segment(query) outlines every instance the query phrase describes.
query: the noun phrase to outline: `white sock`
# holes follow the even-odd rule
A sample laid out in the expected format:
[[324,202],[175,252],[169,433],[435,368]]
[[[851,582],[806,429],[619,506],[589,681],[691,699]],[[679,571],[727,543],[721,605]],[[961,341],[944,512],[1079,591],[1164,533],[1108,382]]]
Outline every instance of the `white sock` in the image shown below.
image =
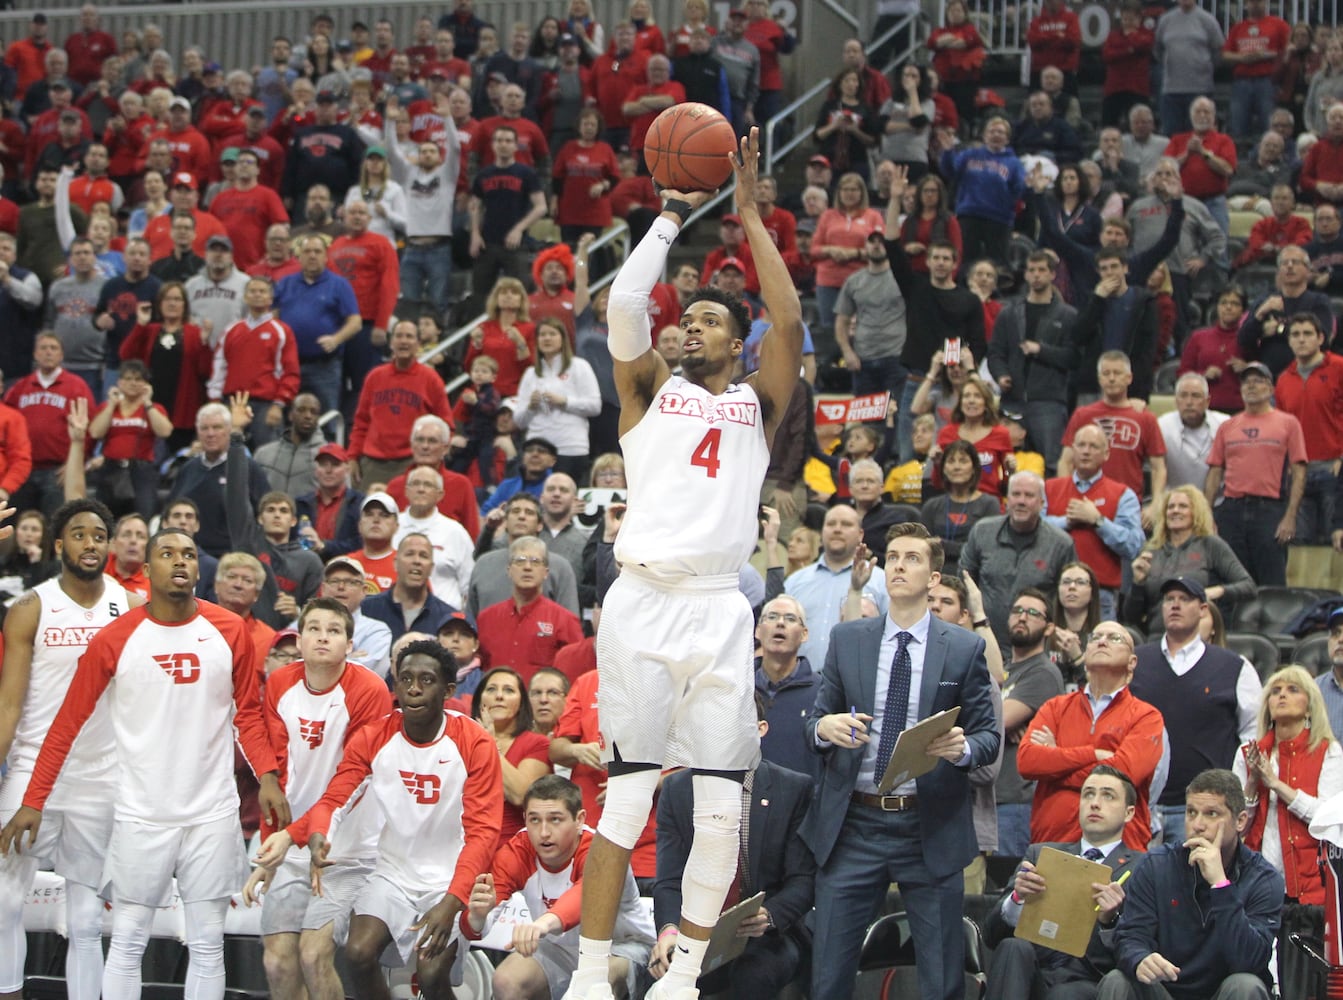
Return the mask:
[[709,942],[692,939],[682,933],[677,938],[673,959],[664,980],[668,993],[672,993],[681,988],[694,988],[701,972],[703,961]]
[[578,966],[571,979],[570,992],[580,997],[589,989],[608,983],[611,941],[591,939],[580,935]]

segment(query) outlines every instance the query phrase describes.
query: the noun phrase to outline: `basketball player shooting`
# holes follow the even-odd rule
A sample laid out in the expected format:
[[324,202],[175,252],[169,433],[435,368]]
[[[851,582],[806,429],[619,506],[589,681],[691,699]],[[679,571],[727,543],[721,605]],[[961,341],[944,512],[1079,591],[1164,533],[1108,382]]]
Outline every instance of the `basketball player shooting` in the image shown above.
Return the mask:
[[683,376],[674,376],[651,344],[648,298],[685,219],[713,193],[662,190],[663,211],[616,277],[608,305],[609,343],[621,405],[620,430],[628,480],[628,507],[614,550],[622,572],[608,593],[597,648],[603,757],[609,776],[605,805],[584,873],[579,967],[565,996],[570,1000],[603,1000],[612,996],[607,980],[610,941],[631,851],[644,828],[663,766],[693,769],[694,841],[684,875],[682,920],[670,970],[647,995],[654,1000],[692,1000],[710,935],[737,870],[743,780],[760,756],[753,699],[753,612],[738,588],[738,573],[757,545],[758,505],[772,440],[800,376],[803,336],[799,299],[789,273],[756,208],[758,128],[729,156],[736,179],[736,200],[773,326],[762,339],[759,370],[739,384],[731,380],[751,322],[740,298],[709,286],[695,293],[680,319]]

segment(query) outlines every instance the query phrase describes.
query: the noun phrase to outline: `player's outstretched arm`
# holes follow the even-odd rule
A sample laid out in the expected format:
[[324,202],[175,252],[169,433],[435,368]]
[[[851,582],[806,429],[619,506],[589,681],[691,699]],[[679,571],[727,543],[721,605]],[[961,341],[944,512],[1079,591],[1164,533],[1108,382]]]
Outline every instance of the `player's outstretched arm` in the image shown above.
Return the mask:
[[761,341],[759,369],[754,379],[755,387],[765,402],[767,440],[772,441],[774,432],[787,409],[800,376],[803,350],[803,327],[800,302],[795,285],[778,249],[760,217],[755,197],[758,174],[759,129],[754,127],[740,141],[740,157],[733,157],[738,212],[745,231],[760,284],[762,298],[772,324]]
[[622,434],[638,423],[658,390],[671,373],[665,361],[653,348],[648,308],[649,295],[664,271],[668,252],[686,218],[713,196],[714,192],[685,192],[665,188],[661,193],[664,209],[614,279],[608,305],[608,346],[614,362],[614,375],[621,406],[620,430]]

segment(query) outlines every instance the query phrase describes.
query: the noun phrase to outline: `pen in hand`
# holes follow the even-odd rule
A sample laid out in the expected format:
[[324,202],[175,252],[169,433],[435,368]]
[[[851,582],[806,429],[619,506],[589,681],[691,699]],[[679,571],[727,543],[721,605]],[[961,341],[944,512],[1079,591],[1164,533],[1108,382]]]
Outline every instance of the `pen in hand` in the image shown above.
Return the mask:
[[[1119,878],[1115,884],[1118,886],[1122,886],[1132,874],[1132,869],[1125,871]],[[1100,912],[1101,907],[1098,903],[1094,908],[1094,912]]]
[[[850,728],[850,740],[851,744],[856,744],[856,727],[852,726]],[[857,711],[856,706],[851,706],[851,716],[856,717]]]

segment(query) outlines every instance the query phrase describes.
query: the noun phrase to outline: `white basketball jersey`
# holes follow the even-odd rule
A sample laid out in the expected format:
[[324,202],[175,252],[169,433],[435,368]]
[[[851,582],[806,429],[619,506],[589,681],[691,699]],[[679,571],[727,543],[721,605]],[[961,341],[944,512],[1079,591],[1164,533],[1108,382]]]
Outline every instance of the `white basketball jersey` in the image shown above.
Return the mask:
[[758,517],[761,487],[769,462],[760,400],[751,384],[737,383],[718,396],[679,376],[671,376],[660,388],[640,422],[621,438],[628,485],[628,509],[615,544],[615,556],[624,565],[641,565],[666,577],[736,575],[755,550],[759,532]]
[[[59,577],[41,583],[33,589],[40,600],[40,610],[31,663],[29,683],[11,754],[11,763],[20,760],[34,760],[70,685],[79,659],[96,633],[103,627],[129,610],[127,593],[120,583],[105,574],[103,597],[91,608],[84,608],[61,589]],[[103,697],[71,749],[70,759],[85,762],[100,761],[115,753],[115,739],[107,703]]]

